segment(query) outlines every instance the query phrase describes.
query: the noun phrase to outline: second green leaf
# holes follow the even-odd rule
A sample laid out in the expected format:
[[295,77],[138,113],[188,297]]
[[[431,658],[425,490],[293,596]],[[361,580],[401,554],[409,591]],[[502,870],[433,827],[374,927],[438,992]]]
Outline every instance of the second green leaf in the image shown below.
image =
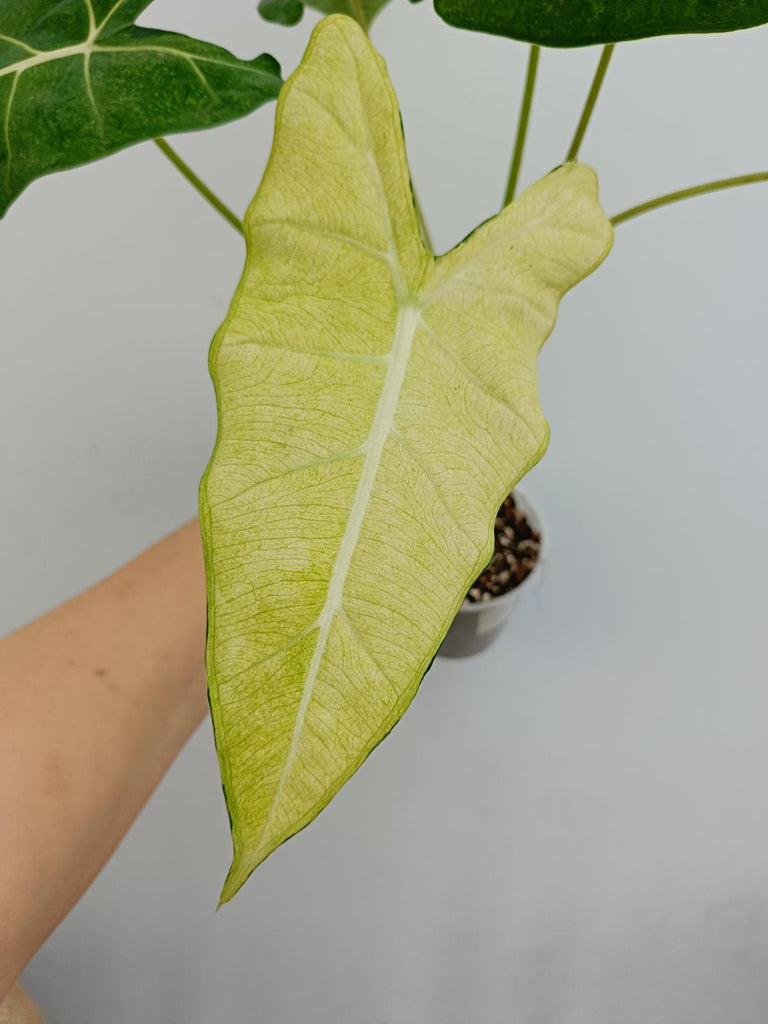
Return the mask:
[[246,62],[217,46],[179,34],[137,27],[134,20],[149,6],[149,0],[63,0],[59,3],[36,0],[0,0],[0,216],[31,181],[44,175],[83,164],[155,136],[210,127],[244,115],[277,96],[282,83],[278,63],[268,54]]
[[669,34],[726,32],[768,23],[768,0],[614,0],[461,0],[435,0],[436,11],[446,22],[457,27],[501,35],[541,45],[557,47],[575,47],[596,44],[604,44]]

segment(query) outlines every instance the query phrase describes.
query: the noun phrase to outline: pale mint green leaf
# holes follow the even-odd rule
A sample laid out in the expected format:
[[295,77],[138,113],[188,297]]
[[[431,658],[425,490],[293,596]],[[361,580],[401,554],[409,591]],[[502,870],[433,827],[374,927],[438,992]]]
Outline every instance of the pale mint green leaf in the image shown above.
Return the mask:
[[268,54],[247,62],[219,47],[175,33],[139,28],[133,23],[151,0],[0,0],[0,216],[31,181],[41,176],[100,158],[134,143],[160,135],[209,127],[240,117],[277,96],[281,86],[280,67]]
[[208,577],[209,631],[207,662],[212,713],[234,843],[234,861],[221,898],[228,900],[269,853],[313,819],[400,718],[416,691],[469,585],[490,560],[495,514],[504,496],[545,451],[549,432],[538,401],[536,358],[554,326],[560,297],[600,263],[611,247],[612,228],[599,207],[595,174],[584,165],[568,164],[541,181],[449,254],[436,258],[423,247],[412,197],[398,106],[383,62],[354,21],[336,15],[317,26],[302,64],[280,95],[271,161],[245,222],[248,261],[229,313],[214,342],[210,362],[218,398],[220,435],[201,487],[201,519]]

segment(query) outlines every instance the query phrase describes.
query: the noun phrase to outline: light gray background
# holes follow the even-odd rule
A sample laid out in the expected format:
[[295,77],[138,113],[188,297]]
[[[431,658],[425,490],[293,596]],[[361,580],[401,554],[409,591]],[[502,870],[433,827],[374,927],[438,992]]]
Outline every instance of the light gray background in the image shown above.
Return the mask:
[[[55,1024],[761,1024],[768,1018],[768,772],[766,665],[766,381],[768,374],[766,259],[767,185],[683,205],[621,228],[609,263],[565,302],[561,322],[542,359],[542,396],[553,430],[552,450],[527,485],[550,525],[547,577],[494,650],[469,663],[437,662],[401,725],[315,823],[261,867],[232,906],[213,913],[230,850],[209,726],[193,739],[103,875],[31,965],[25,980]],[[94,581],[195,513],[197,482],[211,448],[215,419],[205,353],[241,270],[241,243],[149,144],[92,166],[33,184],[0,227],[3,356],[0,389],[2,488],[0,631],[10,630]],[[726,37],[664,40],[620,47],[582,156],[598,168],[609,213],[668,189],[767,166],[768,30]],[[400,95],[414,175],[438,244],[446,249],[497,208],[503,188],[526,56],[522,45],[447,29],[429,8],[394,0],[374,30]],[[255,0],[156,0],[145,23],[189,31],[248,56],[267,48],[293,69],[314,18],[293,31],[264,25],[255,14]],[[525,178],[530,181],[562,160],[598,54],[594,51],[544,53]],[[245,207],[267,158],[273,106],[237,124],[178,141],[180,150],[238,210]]]

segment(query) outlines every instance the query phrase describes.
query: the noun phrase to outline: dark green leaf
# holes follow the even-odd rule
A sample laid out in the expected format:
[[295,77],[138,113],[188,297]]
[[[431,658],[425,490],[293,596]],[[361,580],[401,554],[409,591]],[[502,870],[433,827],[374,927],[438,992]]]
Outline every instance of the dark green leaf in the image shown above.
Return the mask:
[[136,27],[134,21],[152,0],[0,0],[0,216],[31,181],[48,173],[80,165],[154,136],[209,127],[244,115],[277,95],[282,83],[278,64],[268,54],[245,62],[219,47],[178,34]]
[[448,23],[458,27],[497,34],[542,45],[568,47],[614,42],[669,34],[722,32],[748,28],[768,22],[768,0],[434,0],[437,13]]
[[304,7],[301,0],[260,0],[258,11],[265,20],[286,26],[292,26],[298,24],[303,17]]

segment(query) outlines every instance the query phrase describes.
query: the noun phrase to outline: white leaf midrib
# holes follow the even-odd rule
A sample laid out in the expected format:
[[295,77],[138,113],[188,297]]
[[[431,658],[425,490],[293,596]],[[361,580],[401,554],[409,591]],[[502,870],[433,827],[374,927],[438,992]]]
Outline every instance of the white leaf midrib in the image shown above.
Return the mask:
[[342,607],[342,596],[373,490],[387,440],[393,428],[401,391],[407,370],[414,337],[419,324],[419,311],[416,302],[409,301],[400,306],[397,319],[387,374],[366,445],[366,457],[331,576],[325,603],[316,623],[318,634],[312,658],[306,676],[289,750],[253,856],[257,861],[269,843],[269,830],[298,750],[307,713],[324,656],[334,618]]
[[130,46],[101,45],[90,40],[53,50],[42,51],[24,60],[0,68],[0,77],[12,74],[19,75],[35,66],[75,56],[89,56],[94,54],[159,52],[188,61],[193,64],[201,63],[219,65],[232,69],[237,64],[238,70],[260,73],[260,69],[250,67],[244,62],[237,62],[234,57],[232,63],[202,54],[191,53],[172,47],[149,44]]
[[343,592],[371,497],[387,440],[395,424],[395,418],[416,332],[421,323],[420,308],[417,297],[411,293],[400,259],[386,191],[377,159],[370,125],[365,114],[363,120],[367,138],[366,156],[379,203],[387,239],[386,261],[389,267],[397,312],[393,341],[388,358],[388,370],[365,447],[366,457],[332,572],[325,603],[317,621],[318,636],[306,677],[289,750],[253,855],[256,864],[268,849],[270,842],[270,828],[298,750],[305,721],[335,616],[341,610]]
[[[49,50],[39,50],[21,40],[0,33],[0,39],[27,51],[31,56],[22,61],[0,68],[0,77],[10,74],[18,76],[33,67],[53,61],[83,55],[86,70],[92,53],[151,51],[161,52],[187,60],[209,89],[209,84],[197,67],[197,61],[230,66],[226,62],[170,47],[158,45],[118,46],[98,45],[98,40],[105,27],[126,0],[117,0],[101,22],[97,25],[92,0],[84,0],[88,22],[88,35],[82,42]],[[95,109],[89,75],[86,71],[86,86]]]

